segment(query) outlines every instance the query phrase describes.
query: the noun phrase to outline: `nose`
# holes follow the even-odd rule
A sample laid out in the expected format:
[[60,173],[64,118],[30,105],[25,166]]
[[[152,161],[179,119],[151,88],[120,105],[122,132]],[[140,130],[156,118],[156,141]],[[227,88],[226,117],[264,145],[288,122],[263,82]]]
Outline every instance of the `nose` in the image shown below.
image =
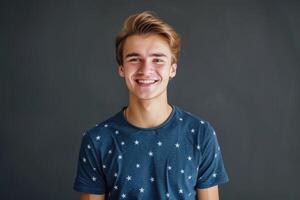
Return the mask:
[[138,71],[138,74],[152,74],[154,70],[154,68],[150,60],[143,60],[143,63],[142,61]]

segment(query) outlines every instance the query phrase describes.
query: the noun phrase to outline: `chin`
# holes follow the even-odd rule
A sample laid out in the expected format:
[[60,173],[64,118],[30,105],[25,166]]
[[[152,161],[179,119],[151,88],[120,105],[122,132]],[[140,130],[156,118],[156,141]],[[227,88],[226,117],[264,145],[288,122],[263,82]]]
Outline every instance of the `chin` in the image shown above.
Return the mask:
[[140,100],[149,100],[154,99],[157,97],[155,96],[141,96],[135,95],[136,98]]
[[155,91],[157,92],[149,94],[141,95],[143,94],[132,93],[132,94],[136,99],[143,100],[151,100],[157,98],[161,98],[159,97],[163,96],[166,91],[159,92]]

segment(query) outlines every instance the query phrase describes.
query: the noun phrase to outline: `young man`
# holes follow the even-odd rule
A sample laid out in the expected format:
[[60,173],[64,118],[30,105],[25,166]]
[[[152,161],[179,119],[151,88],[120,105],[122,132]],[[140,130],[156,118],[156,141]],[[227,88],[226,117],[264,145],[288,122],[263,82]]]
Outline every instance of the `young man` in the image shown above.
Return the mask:
[[187,199],[218,200],[218,185],[229,181],[225,170],[215,132],[208,122],[167,102],[167,87],[169,80],[176,75],[177,64],[180,46],[180,40],[178,35],[172,27],[148,11],[129,16],[125,22],[121,31],[116,40],[116,55],[119,66],[119,75],[124,78],[129,92],[129,104],[116,114],[88,131],[83,137],[80,151],[77,175],[74,185],[75,190],[81,192],[80,200],[128,199],[132,200],[137,199],[155,200],[164,199]]

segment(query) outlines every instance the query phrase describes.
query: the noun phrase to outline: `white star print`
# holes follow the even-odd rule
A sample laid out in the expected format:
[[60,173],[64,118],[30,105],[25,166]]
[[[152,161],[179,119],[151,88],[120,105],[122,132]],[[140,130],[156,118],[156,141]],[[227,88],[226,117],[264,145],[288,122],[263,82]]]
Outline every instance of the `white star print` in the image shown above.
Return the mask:
[[108,127],[108,124],[105,124],[104,127]]
[[117,173],[114,173],[114,176],[117,177]]
[[[182,176],[181,178],[186,180],[185,181],[192,183],[191,182],[191,180],[195,181],[197,180],[197,176],[192,173],[190,173],[190,168],[189,170],[188,168],[186,172],[183,168],[181,170],[180,168],[180,164],[177,168],[173,163],[168,163],[173,165],[174,166],[173,170],[171,165],[165,165],[162,169],[166,170],[165,166],[167,166],[167,170],[172,170],[167,172],[170,175],[174,174]],[[135,147],[136,148],[143,146],[144,146],[144,142],[141,138],[135,137],[137,138],[134,138],[130,141],[122,141],[123,138],[120,138],[117,144],[118,145],[124,145],[124,147],[128,147],[131,145]],[[117,179],[126,183],[132,183],[136,181],[136,177],[134,173],[132,172],[127,172],[127,174],[131,175],[129,180],[128,181],[128,176],[126,176],[126,172],[123,177],[123,173],[119,175],[120,172],[117,173],[119,174],[115,173],[116,176],[121,177],[122,177],[122,179],[116,178],[112,178],[116,181]],[[119,156],[119,155],[115,149],[111,147],[108,147],[113,149],[104,150],[104,155],[106,154],[109,159],[112,155],[107,155],[107,154],[112,154],[117,157],[117,160],[122,158],[124,162],[127,158],[125,155],[124,159],[122,157],[123,154]],[[176,140],[172,142],[171,145],[171,149],[175,147],[173,146],[172,148],[172,143],[177,149],[173,149],[179,152],[180,151],[185,149],[186,145],[179,139],[176,141]],[[151,191],[147,188],[150,186],[145,185],[141,184],[143,185],[138,185],[135,190],[135,193],[142,195]],[[175,196],[180,194],[180,189],[182,192],[182,197],[183,199],[183,195],[187,197],[187,194],[194,196],[195,192],[189,193],[189,191],[184,187],[176,187],[174,192],[175,192]],[[124,200],[126,199],[130,199],[130,195],[129,193],[120,186],[116,192],[118,192],[120,196],[119,195],[120,199],[125,198]],[[195,127],[191,126],[185,130],[185,133],[188,133],[189,136],[192,136],[192,133],[197,134],[201,132],[201,129],[196,125]],[[145,149],[145,154],[148,150],[148,156],[152,156],[154,157],[148,157],[150,160],[154,158],[158,155],[159,151],[157,152],[154,145],[153,149]],[[156,140],[153,141],[158,143],[156,148],[160,150],[165,147],[166,147],[168,141],[164,141],[164,140],[160,138]],[[136,162],[141,162],[142,164],[141,160],[137,159],[136,160],[132,162],[133,166],[133,170],[140,171],[141,169],[142,171],[145,166],[142,167],[140,163]],[[186,157],[186,163],[191,163],[198,159],[194,159],[194,155],[191,151],[189,156],[189,153],[185,154],[183,158]],[[153,178],[156,175],[149,173],[148,178],[148,184],[153,185],[151,184],[156,184],[153,182],[158,182]],[[195,151],[199,153],[201,148],[203,150],[203,146],[202,145],[200,149],[201,142],[197,146],[197,140],[193,145],[193,147],[192,147]],[[97,143],[95,144],[100,144],[105,138],[100,139],[100,135],[102,137],[102,135],[98,133],[99,135],[98,137],[95,133],[93,142],[94,142],[98,139],[100,143],[95,142]],[[215,150],[215,154],[211,154],[217,157],[221,156],[221,153],[218,153],[216,150],[220,151],[220,147],[217,146],[219,145],[215,145],[214,150]],[[169,191],[167,190],[164,191],[165,194],[165,198],[167,199],[173,198],[173,192],[171,198],[171,193],[166,193]],[[121,135],[121,129],[118,131],[113,129],[110,133],[114,134],[120,131],[120,136],[114,135],[117,137],[121,137],[123,133],[123,131]],[[94,147],[94,143],[90,143],[89,145],[84,148],[90,152],[89,147],[90,146],[92,150]],[[219,177],[217,173],[214,173],[214,170],[210,175],[211,179],[213,177]],[[107,123],[107,127],[113,128],[113,123],[112,125],[109,121],[110,124]],[[84,162],[86,162],[90,161],[88,156],[86,157]],[[102,162],[99,169],[99,165],[96,167],[97,171],[102,168],[101,167]],[[93,176],[94,175],[96,179],[97,178],[96,174],[92,174],[89,176],[91,181],[91,175]],[[183,121],[183,117],[181,118],[177,118],[178,121]],[[201,125],[201,124],[205,124],[205,122],[201,121],[200,127],[205,125]],[[197,169],[197,166],[193,166],[193,170]],[[108,169],[111,167],[109,165],[105,167]],[[134,170],[134,163],[136,163],[136,167]],[[90,169],[96,169],[91,166]],[[214,134],[214,131],[213,130],[210,132]],[[147,158],[147,154],[143,155]],[[121,197],[124,193],[125,197]],[[186,122],[179,122],[180,124]],[[151,150],[155,151],[155,156],[154,156],[154,152]],[[159,141],[160,139],[165,142]],[[151,175],[155,175],[152,178],[151,176]],[[139,143],[140,139],[142,143]],[[164,147],[161,147],[163,143]],[[114,176],[114,173],[110,174]],[[86,163],[81,164],[86,165]],[[115,186],[118,187],[119,184]],[[101,127],[101,124],[98,125]],[[139,139],[139,140],[135,140],[135,139]],[[177,142],[176,144],[173,142]],[[84,145],[88,145],[87,143]],[[184,165],[182,166],[186,168]],[[129,196],[127,196],[127,192],[128,194]],[[190,133],[187,132],[190,131]],[[134,178],[131,177],[134,176]],[[102,127],[103,129],[103,124]],[[134,145],[136,144],[137,146]],[[149,176],[150,175],[151,179]],[[96,182],[98,181],[97,179]]]
[[96,181],[96,177],[93,176],[92,179],[94,181]]
[[118,190],[118,186],[116,184],[114,187],[115,190]]
[[117,129],[115,132],[116,135],[120,133],[119,132]]
[[87,148],[90,149],[91,149],[91,147],[88,143]]
[[216,135],[215,131],[213,131],[213,135]]
[[201,120],[200,123],[203,124],[204,124],[204,121]]
[[96,168],[93,168],[94,171],[96,171]]
[[124,194],[121,195],[123,199],[126,198],[126,194],[122,193]]
[[217,153],[215,153],[214,157],[217,158]]
[[106,167],[106,165],[103,165],[104,170]]
[[182,194],[183,192],[183,190],[181,189],[179,189],[179,193]]
[[82,158],[83,162],[86,162],[86,158]]
[[132,179],[132,177],[128,175],[127,178],[126,176],[127,181],[131,181]]

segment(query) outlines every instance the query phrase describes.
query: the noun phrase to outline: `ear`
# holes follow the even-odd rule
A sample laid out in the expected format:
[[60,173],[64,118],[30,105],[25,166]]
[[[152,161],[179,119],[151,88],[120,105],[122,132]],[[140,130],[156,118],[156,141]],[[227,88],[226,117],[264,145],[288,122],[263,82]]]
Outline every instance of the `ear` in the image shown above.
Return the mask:
[[122,77],[124,77],[124,67],[121,65],[119,65],[118,70],[119,75]]
[[177,64],[175,63],[171,65],[170,72],[170,77],[172,78],[176,76],[177,68]]

